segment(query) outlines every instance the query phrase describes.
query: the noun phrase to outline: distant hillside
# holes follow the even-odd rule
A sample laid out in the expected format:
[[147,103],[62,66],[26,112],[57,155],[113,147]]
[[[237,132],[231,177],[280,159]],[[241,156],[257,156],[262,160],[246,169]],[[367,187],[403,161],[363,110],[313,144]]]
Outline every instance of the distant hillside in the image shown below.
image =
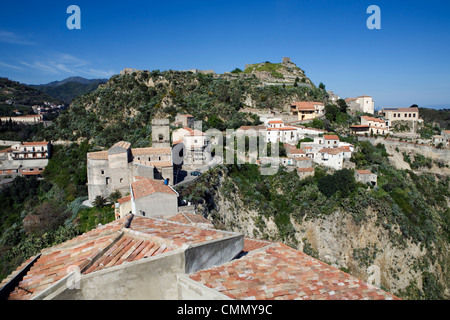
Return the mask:
[[62,101],[41,91],[21,83],[4,78],[0,78],[0,114],[6,116],[14,115],[12,111],[16,109],[25,114],[31,112],[31,106],[36,105],[41,105],[47,102],[58,104],[62,103]]
[[427,108],[419,108],[419,111],[420,115],[424,120],[426,122],[438,124],[441,129],[443,129],[450,130],[450,109],[441,109],[439,110]]
[[99,85],[107,82],[107,79],[87,79],[80,77],[72,77],[59,81],[54,81],[47,84],[39,85],[31,85],[31,87],[35,88],[57,99],[64,101],[65,103],[69,104],[77,97],[81,95],[89,93],[97,89]]
[[287,57],[284,57],[282,63],[272,63],[268,61],[262,63],[250,64],[246,65],[243,74],[253,74],[259,79],[265,82],[272,83],[279,83],[292,84],[297,83],[297,85],[309,86],[313,83],[306,76],[304,71],[300,68]]
[[194,114],[196,119],[203,122],[203,129],[213,128],[224,130],[228,128],[238,128],[243,125],[253,125],[259,123],[257,115],[241,112],[246,107],[259,109],[286,110],[292,102],[303,100],[325,101],[328,95],[325,90],[316,87],[292,86],[265,86],[261,80],[253,76],[247,77],[205,74],[179,71],[155,71],[136,71],[113,76],[107,83],[98,87],[95,91],[79,97],[73,101],[68,111],[60,116],[47,131],[48,139],[76,140],[80,138],[93,139],[95,145],[107,147],[121,140],[126,140],[136,146],[145,146],[149,144],[151,129],[151,119],[155,117],[168,117],[173,120],[178,112]]

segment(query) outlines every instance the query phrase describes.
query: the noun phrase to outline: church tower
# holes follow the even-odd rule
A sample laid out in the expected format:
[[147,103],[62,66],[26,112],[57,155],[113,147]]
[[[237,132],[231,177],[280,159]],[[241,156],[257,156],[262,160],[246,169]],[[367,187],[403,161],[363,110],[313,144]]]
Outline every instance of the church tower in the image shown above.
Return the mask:
[[152,119],[152,147],[156,148],[157,147],[170,147],[170,138],[169,123],[169,119]]

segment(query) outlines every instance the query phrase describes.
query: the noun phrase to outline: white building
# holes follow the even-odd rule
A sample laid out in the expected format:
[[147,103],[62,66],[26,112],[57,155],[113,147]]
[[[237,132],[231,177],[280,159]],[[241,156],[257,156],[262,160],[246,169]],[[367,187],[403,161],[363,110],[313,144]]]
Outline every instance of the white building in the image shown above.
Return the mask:
[[375,103],[372,97],[370,96],[360,96],[356,98],[349,98],[345,99],[350,111],[353,112],[361,112],[370,114],[374,114],[375,110],[374,103]]
[[183,159],[185,164],[191,164],[194,162],[202,162],[206,160],[206,155],[205,150],[208,144],[209,140],[207,135],[201,131],[193,129],[186,127],[172,131],[172,137],[173,145],[183,144],[185,152],[187,153],[183,154]]
[[178,193],[164,181],[138,177],[133,177],[134,182],[131,183],[131,195],[117,201],[115,213],[116,219],[122,218],[128,214],[131,213],[138,216],[149,217],[173,215],[178,213]]

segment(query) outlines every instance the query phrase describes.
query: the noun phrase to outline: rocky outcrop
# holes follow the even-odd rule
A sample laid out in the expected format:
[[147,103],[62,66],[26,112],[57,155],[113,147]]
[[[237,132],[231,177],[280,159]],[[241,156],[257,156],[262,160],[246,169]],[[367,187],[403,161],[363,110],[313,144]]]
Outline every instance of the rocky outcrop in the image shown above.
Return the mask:
[[284,242],[318,259],[375,285],[404,299],[418,299],[431,296],[424,291],[429,290],[430,285],[440,290],[440,297],[450,298],[447,281],[449,274],[448,261],[449,243],[440,243],[428,248],[420,243],[416,243],[404,238],[398,225],[392,225],[388,231],[382,224],[383,218],[370,206],[366,208],[364,221],[356,222],[351,214],[341,209],[337,209],[331,214],[312,217],[305,216],[299,221],[290,216],[290,221],[295,231],[295,240],[284,239],[274,218],[267,216],[261,215],[255,210],[246,206],[246,201],[240,197],[237,191],[238,186],[230,184],[226,177],[220,177],[221,185],[208,204],[200,205],[197,209],[214,222],[218,227],[235,232],[240,232],[250,237]]

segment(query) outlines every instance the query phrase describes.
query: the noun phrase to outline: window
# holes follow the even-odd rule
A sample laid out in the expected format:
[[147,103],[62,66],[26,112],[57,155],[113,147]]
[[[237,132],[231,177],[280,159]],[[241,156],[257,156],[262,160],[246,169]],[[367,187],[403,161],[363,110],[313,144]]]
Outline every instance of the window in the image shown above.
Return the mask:
[[396,113],[394,113],[393,115],[394,119],[396,117]]
[[409,117],[410,119],[412,116],[410,112]]
[[104,175],[105,173],[105,171],[103,170],[101,170],[101,174]]
[[158,136],[158,140],[161,141],[165,140],[164,139],[164,138],[163,134],[159,134]]
[[414,119],[416,116],[415,112],[413,115]]

